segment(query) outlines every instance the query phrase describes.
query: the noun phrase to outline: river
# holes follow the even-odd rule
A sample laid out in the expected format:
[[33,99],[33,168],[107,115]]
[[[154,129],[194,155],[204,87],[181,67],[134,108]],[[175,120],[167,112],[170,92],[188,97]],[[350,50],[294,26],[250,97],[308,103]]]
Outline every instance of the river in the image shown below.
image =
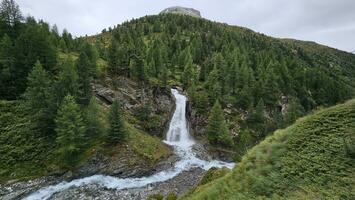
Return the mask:
[[173,116],[170,122],[169,128],[164,142],[174,148],[174,151],[181,159],[171,168],[146,177],[136,178],[119,178],[111,176],[101,175],[95,175],[73,180],[69,182],[64,181],[58,184],[44,187],[24,198],[26,200],[45,200],[50,198],[53,194],[61,192],[73,187],[78,187],[90,184],[96,184],[101,187],[118,190],[143,187],[149,184],[155,183],[164,182],[175,177],[181,173],[194,167],[199,167],[205,170],[215,167],[219,168],[224,167],[233,168],[235,163],[228,163],[217,160],[203,160],[197,157],[193,149],[196,142],[192,137],[189,132],[186,116],[186,105],[187,97],[179,93],[176,89],[172,89],[172,93],[175,98],[176,106]]

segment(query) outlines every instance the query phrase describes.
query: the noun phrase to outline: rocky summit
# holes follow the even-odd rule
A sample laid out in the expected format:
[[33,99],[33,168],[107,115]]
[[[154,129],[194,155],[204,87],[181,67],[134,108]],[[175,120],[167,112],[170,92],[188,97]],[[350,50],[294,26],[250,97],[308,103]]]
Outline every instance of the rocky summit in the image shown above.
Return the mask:
[[172,13],[175,14],[189,15],[190,16],[201,18],[201,16],[200,11],[196,10],[197,9],[183,7],[177,6],[173,6],[175,7],[171,7],[167,8],[160,12],[160,14]]

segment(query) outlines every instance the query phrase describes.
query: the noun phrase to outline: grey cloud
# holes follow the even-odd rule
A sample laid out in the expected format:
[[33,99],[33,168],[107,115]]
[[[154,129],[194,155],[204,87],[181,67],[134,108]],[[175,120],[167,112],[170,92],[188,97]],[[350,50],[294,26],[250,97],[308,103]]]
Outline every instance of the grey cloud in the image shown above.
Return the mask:
[[355,51],[355,0],[295,0],[291,1],[279,0],[213,0],[209,1],[201,0],[182,0],[178,1],[170,0],[154,0],[150,1],[142,0],[131,0],[127,1],[115,0],[63,0],[59,1],[55,0],[17,0],[24,13],[43,19],[53,24],[57,24],[60,29],[66,28],[71,32],[78,36],[87,34],[90,35],[100,32],[103,28],[115,25],[131,19],[140,17],[146,15],[156,14],[164,8],[177,5],[191,7],[200,10],[203,16],[208,19],[225,23],[247,27],[259,32],[276,37],[301,39],[302,40],[310,40],[347,51]]

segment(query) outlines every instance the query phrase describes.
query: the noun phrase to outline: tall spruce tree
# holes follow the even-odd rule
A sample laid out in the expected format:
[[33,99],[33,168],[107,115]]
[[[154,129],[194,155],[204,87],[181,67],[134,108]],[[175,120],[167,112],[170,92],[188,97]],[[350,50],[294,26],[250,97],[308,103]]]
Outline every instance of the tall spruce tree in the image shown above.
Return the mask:
[[111,106],[108,118],[110,126],[106,137],[106,143],[111,145],[115,145],[115,144],[124,142],[127,139],[128,135],[127,129],[126,129],[119,102],[116,99]]
[[96,99],[94,98],[96,97],[91,97],[89,104],[85,110],[85,117],[84,117],[86,124],[87,127],[85,136],[87,139],[87,141],[92,141],[103,136],[104,130],[104,126],[102,120],[100,116],[100,109]]
[[54,117],[51,111],[51,103],[52,98],[51,89],[51,80],[48,74],[43,68],[40,62],[37,61],[31,72],[28,77],[28,86],[24,95],[26,100],[27,108],[31,111],[32,121],[37,129],[42,133],[45,134],[50,132],[54,130],[53,123],[53,119]]
[[87,68],[89,69],[90,75],[91,76],[96,76],[97,61],[99,53],[98,52],[95,46],[90,44],[86,42],[85,42],[82,48],[81,52],[85,53],[89,62]]
[[77,97],[78,93],[79,84],[78,83],[78,77],[77,70],[74,64],[74,61],[70,59],[67,59],[61,66],[60,72],[59,73],[58,78],[55,83],[55,101],[57,106],[61,105],[62,101],[63,100],[65,96],[70,95],[76,97]]
[[211,103],[215,102],[222,94],[222,90],[221,86],[219,82],[219,71],[216,66],[214,68],[210,73],[205,84],[210,100]]
[[185,87],[188,88],[194,82],[196,78],[195,71],[191,55],[192,54],[188,53],[187,59],[186,61],[184,70],[181,79],[183,80],[181,80]]
[[90,81],[90,74],[91,68],[90,70],[91,64],[85,52],[81,52],[78,59],[76,64],[77,68],[78,76],[78,93],[77,95],[78,103],[85,106],[89,104],[91,96],[92,96]]
[[56,122],[56,128],[55,130],[57,134],[56,142],[57,144],[57,151],[59,160],[59,164],[63,167],[68,168],[74,167],[80,157],[83,148],[84,140],[84,136],[86,129],[82,116],[79,105],[77,105],[73,96],[69,95],[65,97],[63,102],[58,111],[55,122]]
[[16,89],[13,93],[18,96],[24,92],[27,86],[26,83],[26,79],[29,73],[38,59],[40,61],[44,69],[46,69],[48,73],[55,74],[56,72],[57,56],[55,47],[51,42],[49,33],[47,28],[45,24],[38,23],[32,18],[27,18],[27,24],[26,29],[22,32],[16,40],[14,50],[15,62],[15,66],[13,71],[14,79],[16,83]]
[[119,72],[119,68],[118,53],[118,47],[117,40],[113,38],[111,41],[110,45],[108,49],[107,59],[108,61],[108,68],[109,72],[116,74],[120,73]]
[[3,98],[8,99],[12,99],[16,98],[16,94],[12,93],[14,92],[16,86],[16,82],[14,80],[13,74],[15,58],[14,57],[14,50],[12,42],[10,37],[6,34],[5,34],[2,39],[0,43],[0,97]]
[[20,29],[20,24],[23,17],[19,8],[18,4],[13,0],[2,0],[0,4],[0,36],[2,37],[3,34],[7,34],[12,38],[16,38],[17,35]]
[[207,131],[207,136],[210,143],[216,145],[232,146],[233,142],[223,115],[223,112],[221,106],[217,100],[214,105],[211,111],[208,120]]

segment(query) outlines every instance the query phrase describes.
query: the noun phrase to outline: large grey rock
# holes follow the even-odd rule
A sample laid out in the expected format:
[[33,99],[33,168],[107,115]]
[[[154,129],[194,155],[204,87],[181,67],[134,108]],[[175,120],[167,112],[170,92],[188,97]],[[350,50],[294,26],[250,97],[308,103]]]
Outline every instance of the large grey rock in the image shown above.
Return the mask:
[[[140,87],[137,83],[127,78],[119,77],[112,80],[106,81],[106,83],[92,82],[92,88],[95,95],[104,105],[109,106],[116,99],[118,99],[122,106],[125,112],[133,116],[138,120],[132,123],[136,128],[141,129],[152,135],[163,137],[174,109],[174,100],[169,90],[161,88]],[[152,121],[146,121],[139,119],[140,110],[145,107],[149,107],[149,118]],[[115,82],[115,84],[109,83],[111,82]],[[147,126],[153,124],[155,126]]]
[[196,10],[192,8],[181,7],[179,6],[173,6],[175,7],[171,7],[167,8],[160,12],[160,14],[164,14],[168,13],[179,14],[187,15],[195,17],[201,18],[201,16],[200,11]]

